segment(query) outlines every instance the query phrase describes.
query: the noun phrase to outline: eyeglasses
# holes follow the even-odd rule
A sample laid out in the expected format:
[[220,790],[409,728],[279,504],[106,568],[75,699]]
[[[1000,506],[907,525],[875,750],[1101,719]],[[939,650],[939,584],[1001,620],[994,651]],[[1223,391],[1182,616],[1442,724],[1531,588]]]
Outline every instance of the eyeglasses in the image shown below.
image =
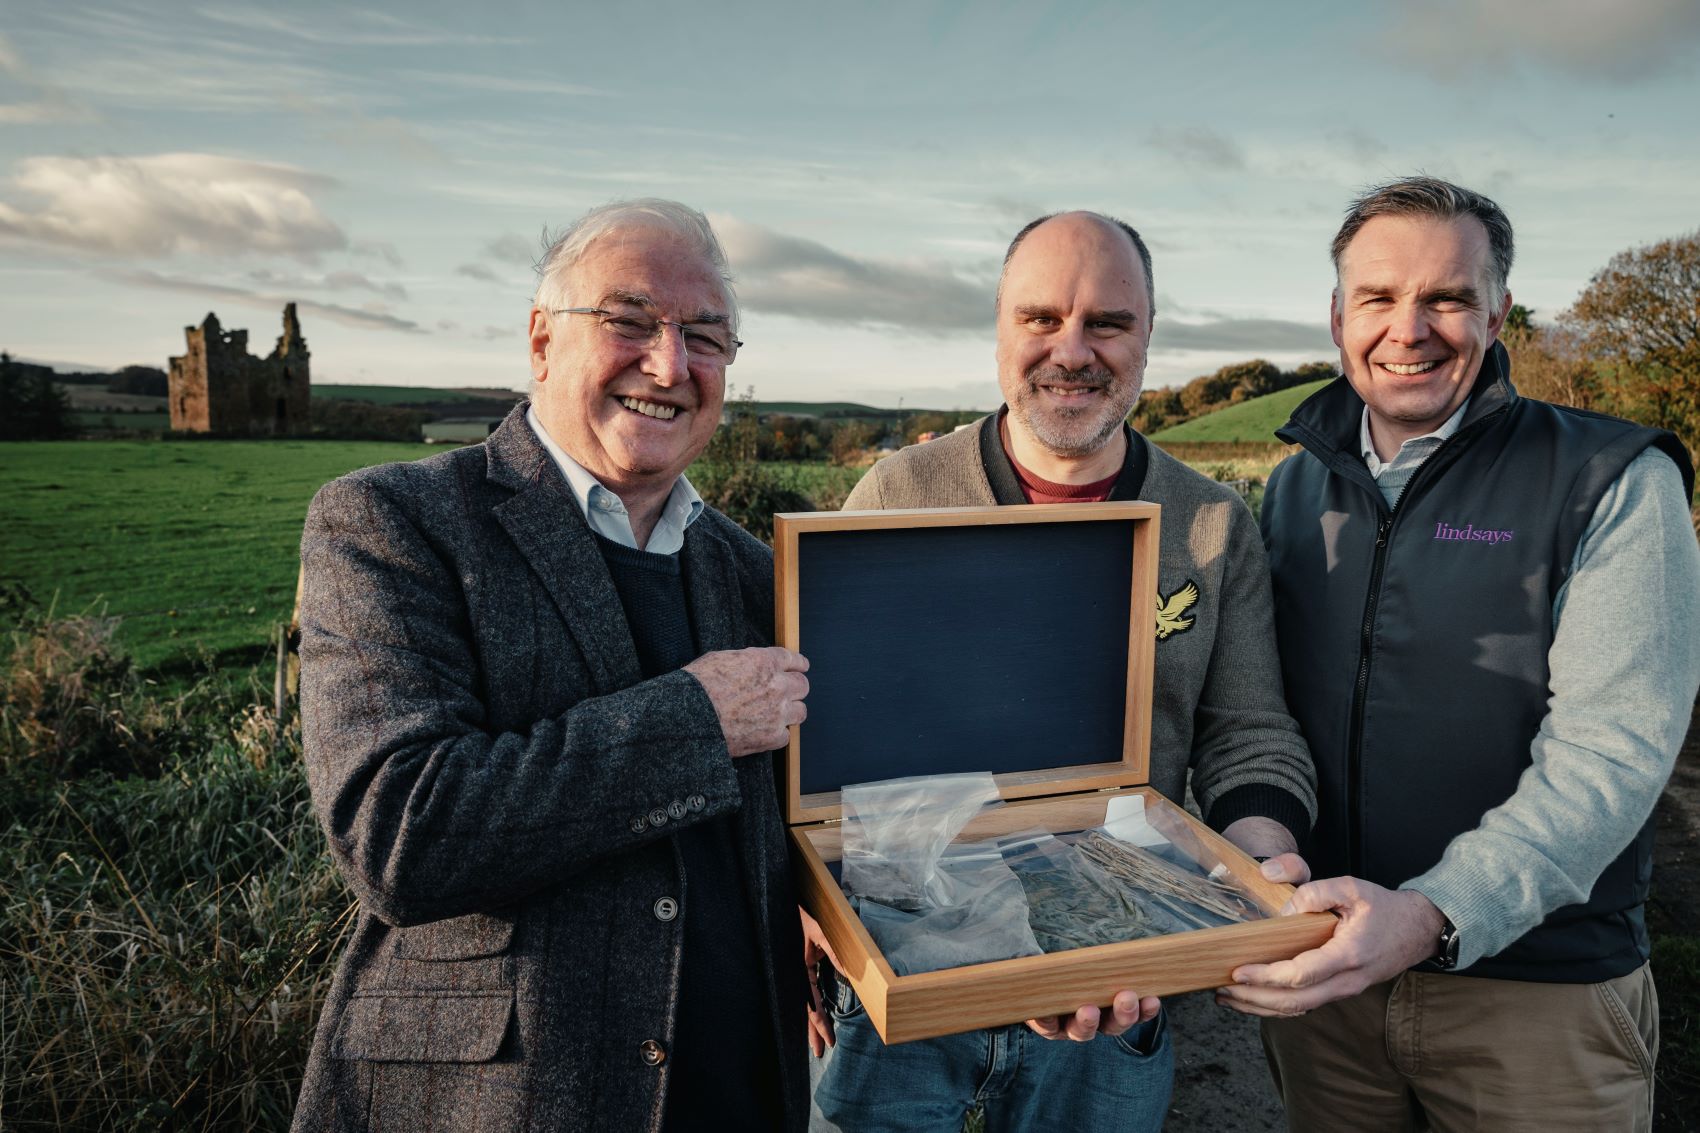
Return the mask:
[[742,341],[708,327],[654,318],[645,314],[616,312],[594,307],[557,309],[550,312],[555,315],[580,314],[597,316],[603,330],[625,341],[651,346],[662,336],[664,326],[673,326],[679,330],[688,354],[701,359],[728,364],[734,360]]

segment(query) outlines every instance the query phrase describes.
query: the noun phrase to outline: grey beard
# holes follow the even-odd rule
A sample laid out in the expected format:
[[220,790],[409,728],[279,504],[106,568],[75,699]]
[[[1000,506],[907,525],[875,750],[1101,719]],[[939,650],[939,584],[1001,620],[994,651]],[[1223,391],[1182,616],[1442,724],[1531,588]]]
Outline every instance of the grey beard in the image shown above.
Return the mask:
[[[1032,407],[1040,385],[1064,381],[1108,391],[1114,381],[1112,375],[1105,369],[1066,371],[1053,367],[1031,369],[1025,376],[1025,395],[1011,405],[1011,410],[1034,439],[1047,450],[1059,457],[1080,458],[1098,451],[1119,428],[1125,416],[1106,409],[1062,409],[1052,416],[1033,411]],[[1104,418],[1089,436],[1079,436],[1079,427],[1090,422],[1092,413],[1102,413]]]

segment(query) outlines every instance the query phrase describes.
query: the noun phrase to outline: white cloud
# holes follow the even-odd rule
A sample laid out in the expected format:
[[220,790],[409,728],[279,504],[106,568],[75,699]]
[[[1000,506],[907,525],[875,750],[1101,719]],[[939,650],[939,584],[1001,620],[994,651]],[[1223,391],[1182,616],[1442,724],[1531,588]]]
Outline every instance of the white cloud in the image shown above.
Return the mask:
[[1329,330],[1325,325],[1266,318],[1212,317],[1197,321],[1180,321],[1159,316],[1153,326],[1151,349],[1155,351],[1216,351],[1239,350],[1251,352],[1317,351],[1325,355],[1334,351]]
[[35,97],[27,101],[11,103],[0,103],[0,125],[26,125],[50,123],[84,123],[97,121],[99,117],[88,108],[74,102],[57,86],[33,74],[7,39],[0,34],[0,74],[8,77]]
[[361,273],[345,269],[329,272],[318,278],[306,276],[283,276],[266,268],[247,272],[247,278],[257,284],[281,291],[354,290],[368,291],[397,301],[407,299],[408,293],[404,285],[396,282],[378,282]]
[[1229,172],[1243,170],[1247,164],[1244,150],[1230,138],[1206,127],[1159,127],[1149,132],[1148,141],[1156,148],[1165,152],[1185,164],[1206,169]]
[[516,45],[524,42],[523,38],[474,35],[430,28],[415,10],[404,17],[368,9],[352,9],[338,13],[323,11],[283,14],[268,8],[221,5],[215,8],[202,8],[196,13],[200,18],[271,36],[284,36],[310,43],[344,48],[352,45],[386,47],[447,46],[461,48],[477,45]]
[[496,260],[533,265],[541,251],[538,242],[512,234],[504,234],[487,244],[483,253],[488,257]]
[[947,266],[926,262],[859,259],[812,240],[782,234],[726,215],[711,218],[731,261],[740,302],[750,309],[828,323],[892,326],[936,334],[989,330],[992,326],[993,280],[970,281]]
[[456,274],[483,282],[495,284],[501,284],[505,282],[497,272],[483,265],[472,263],[459,265],[455,270]]
[[408,122],[393,116],[370,116],[359,110],[351,99],[343,97],[309,99],[291,96],[282,102],[314,123],[315,132],[341,147],[367,155],[379,153],[428,164],[449,164],[452,160],[447,153]]
[[402,69],[395,72],[399,78],[428,83],[433,86],[447,86],[476,91],[501,94],[531,94],[564,97],[610,97],[612,92],[581,85],[561,82],[557,80],[475,74],[452,71],[427,71]]
[[95,253],[161,257],[181,252],[225,254],[261,252],[311,259],[316,253],[341,249],[349,242],[340,228],[322,214],[308,192],[334,182],[293,167],[197,153],[179,153],[134,157],[31,157],[18,162],[11,184],[16,194],[30,203],[19,205],[0,200],[0,235]]
[[226,300],[251,308],[278,310],[287,302],[296,302],[299,312],[315,314],[341,324],[362,329],[388,330],[411,334],[430,333],[415,322],[392,315],[380,309],[361,309],[297,298],[288,295],[165,275],[150,271],[106,272],[106,277],[122,284],[198,295],[218,300]]
[[0,124],[13,125],[28,125],[52,123],[86,123],[99,120],[97,116],[85,108],[77,106],[60,96],[45,98],[30,102],[0,104]]
[[1428,4],[1401,7],[1389,34],[1406,48],[1401,54],[1445,79],[1499,71],[1516,61],[1588,79],[1628,83],[1643,80],[1676,67],[1685,57],[1691,62],[1700,44],[1700,5],[1691,0],[1614,0],[1608,5],[1595,0],[1436,0]]
[[390,242],[372,240],[368,241],[356,240],[350,244],[350,251],[353,255],[381,259],[392,268],[398,269],[403,266],[403,261],[397,248]]
[[907,384],[899,391],[882,387],[848,385],[835,393],[835,398],[880,407],[896,408],[899,401],[904,409],[912,411],[935,410],[989,410],[1001,404],[1002,398],[994,376],[981,381],[960,383],[951,385]]

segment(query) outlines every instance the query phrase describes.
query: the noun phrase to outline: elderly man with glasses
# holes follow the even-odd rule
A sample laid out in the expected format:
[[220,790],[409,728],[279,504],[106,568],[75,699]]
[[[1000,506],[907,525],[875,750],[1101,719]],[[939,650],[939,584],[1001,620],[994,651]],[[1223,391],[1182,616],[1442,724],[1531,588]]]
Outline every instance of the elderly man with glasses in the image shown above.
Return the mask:
[[797,1128],[806,1123],[801,944],[769,754],[804,715],[805,659],[773,646],[770,551],[701,501],[683,474],[717,428],[738,318],[720,245],[701,214],[669,201],[607,205],[580,220],[546,252],[529,328],[533,396],[482,443],[418,462],[363,469],[326,486],[312,504],[304,538],[302,722],[311,789],[333,854],[362,907],[318,1028],[295,1129],[681,1130],[695,1128]]

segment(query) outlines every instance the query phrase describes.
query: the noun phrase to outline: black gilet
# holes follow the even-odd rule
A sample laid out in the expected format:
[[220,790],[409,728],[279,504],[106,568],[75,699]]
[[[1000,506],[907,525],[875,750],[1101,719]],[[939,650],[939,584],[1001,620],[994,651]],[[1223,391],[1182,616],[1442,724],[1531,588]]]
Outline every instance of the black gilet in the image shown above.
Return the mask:
[[[1509,798],[1532,759],[1530,746],[1547,708],[1553,601],[1571,569],[1575,550],[1603,494],[1636,456],[1652,445],[1670,454],[1692,488],[1689,456],[1673,435],[1616,419],[1519,397],[1511,385],[1506,352],[1496,342],[1485,359],[1460,429],[1428,458],[1390,509],[1360,457],[1359,432],[1363,402],[1342,378],[1301,404],[1278,436],[1305,448],[1272,473],[1263,508],[1286,693],[1316,760],[1321,808],[1308,853],[1315,877],[1349,873],[1392,888],[1434,867],[1451,839],[1476,827],[1483,813]],[[1470,967],[1469,975],[1549,982],[1592,982],[1632,972],[1649,954],[1643,911],[1651,870],[1652,820],[1605,870],[1585,902],[1559,909],[1503,951]]]

